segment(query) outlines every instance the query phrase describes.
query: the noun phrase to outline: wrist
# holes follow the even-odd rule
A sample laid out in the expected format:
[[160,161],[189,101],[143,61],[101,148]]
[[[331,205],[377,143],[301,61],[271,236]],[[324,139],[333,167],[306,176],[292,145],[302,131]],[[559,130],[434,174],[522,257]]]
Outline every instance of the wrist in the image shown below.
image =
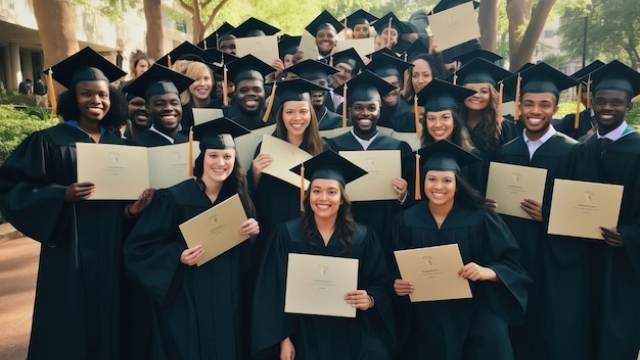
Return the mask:
[[374,307],[375,303],[375,301],[373,297],[374,296],[369,295],[370,303],[368,308],[370,309]]

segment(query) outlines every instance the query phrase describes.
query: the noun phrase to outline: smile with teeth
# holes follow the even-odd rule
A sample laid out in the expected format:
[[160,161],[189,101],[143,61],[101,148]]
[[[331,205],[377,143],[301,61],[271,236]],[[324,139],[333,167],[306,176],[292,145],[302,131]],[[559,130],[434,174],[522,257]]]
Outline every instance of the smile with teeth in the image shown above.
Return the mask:
[[316,204],[316,207],[320,210],[328,210],[330,207],[330,205],[328,204]]
[[527,122],[533,125],[535,125],[540,124],[543,120],[542,118],[538,117],[527,117]]

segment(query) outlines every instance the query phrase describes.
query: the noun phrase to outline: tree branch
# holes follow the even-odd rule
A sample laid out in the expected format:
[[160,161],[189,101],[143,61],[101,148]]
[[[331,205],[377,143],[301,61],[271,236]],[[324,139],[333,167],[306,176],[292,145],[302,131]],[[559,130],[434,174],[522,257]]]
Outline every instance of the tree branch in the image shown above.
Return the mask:
[[183,1],[185,0],[179,0],[177,1],[180,6],[187,11],[192,14],[194,13],[194,11],[193,7],[190,6]]
[[547,18],[556,0],[540,0],[535,8],[533,9],[530,20],[518,49],[512,58],[512,62],[511,66],[515,69],[520,67],[525,63],[531,60],[537,43],[544,27]]
[[229,0],[221,0],[215,7],[212,11],[207,21],[204,26],[204,30],[208,29],[211,26],[217,15]]
[[207,7],[211,2],[213,0],[206,0],[201,4],[201,8],[203,8],[203,9]]

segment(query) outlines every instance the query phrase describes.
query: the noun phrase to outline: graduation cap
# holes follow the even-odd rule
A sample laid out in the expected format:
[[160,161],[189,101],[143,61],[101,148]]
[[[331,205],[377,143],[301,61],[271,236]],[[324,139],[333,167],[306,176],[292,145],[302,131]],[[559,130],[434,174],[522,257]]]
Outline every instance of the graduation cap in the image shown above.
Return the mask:
[[523,71],[521,74],[521,85],[520,94],[529,93],[552,93],[558,99],[560,92],[577,84],[576,80],[561,72],[549,65],[543,62],[541,62]]
[[459,111],[460,105],[467,97],[474,95],[476,91],[438,79],[434,79],[417,94],[416,97],[419,104],[425,107],[425,111],[441,111],[446,110]]
[[347,27],[353,30],[356,25],[369,25],[379,18],[362,9],[360,9],[349,15],[340,21],[342,24],[346,24]]
[[482,58],[476,58],[465,65],[456,72],[456,74],[452,74],[447,80],[452,80],[454,76],[458,77],[456,83],[463,85],[471,83],[488,83],[495,86],[501,81],[511,76],[512,73],[493,63]]
[[311,97],[309,93],[313,91],[329,91],[329,88],[324,87],[302,78],[298,78],[294,79],[282,81],[273,85],[277,88],[275,92],[281,104],[283,104],[288,101],[310,101]]
[[334,90],[335,93],[342,94],[344,103],[342,115],[343,119],[343,127],[346,127],[347,117],[347,108],[352,106],[356,101],[380,101],[381,97],[396,89],[397,88],[377,75],[368,70],[365,70]]
[[291,36],[286,34],[279,38],[278,46],[279,52],[279,57],[282,61],[286,55],[295,55],[298,50],[299,45],[301,40],[301,36]]
[[365,65],[357,51],[353,47],[345,50],[341,51],[329,56],[329,65],[335,66],[341,63],[348,64],[351,68],[352,74],[356,74],[359,69]]
[[477,9],[480,5],[480,3],[476,1],[468,0],[442,0],[437,4],[435,5],[431,12],[431,14],[433,14],[441,12],[456,6],[461,5],[470,1],[474,2],[473,3],[474,9]]
[[266,63],[252,55],[248,53],[248,55],[228,63],[226,66],[228,69],[229,76],[233,83],[237,84],[241,81],[246,80],[258,80],[263,81],[266,75],[275,71],[275,69]]
[[215,48],[209,48],[211,49],[204,50],[207,54],[215,60],[215,62],[211,64],[217,67],[215,68],[218,68],[227,63],[235,60],[239,59],[238,57],[232,54],[222,52]]
[[44,73],[50,76],[62,85],[69,89],[73,89],[79,82],[101,80],[110,83],[126,75],[120,68],[89,47],[85,48],[45,70]]
[[393,51],[385,47],[382,48],[372,53],[366,55],[366,57],[370,59],[371,60],[375,59],[375,58],[384,54],[394,57],[400,58],[400,56]]
[[215,62],[215,59],[200,48],[187,41],[185,41],[156,61],[156,63],[167,67],[171,68],[174,63],[179,60],[196,61],[207,63],[211,63]]
[[418,40],[417,40],[411,44],[405,51],[405,56],[407,60],[407,61],[411,62],[421,55],[430,55],[429,53],[429,49],[422,41]]
[[579,70],[570,75],[573,78],[577,80],[582,81],[582,83],[586,84],[586,80],[582,79],[587,77],[593,72],[601,67],[605,65],[605,63],[599,60],[595,60],[595,61]]
[[398,38],[403,34],[410,33],[414,33],[415,31],[414,29],[398,19],[396,15],[392,12],[390,12],[385,15],[373,23],[373,26],[378,34],[382,34],[385,29],[390,27],[394,29],[398,32]]
[[391,56],[385,53],[373,58],[370,63],[366,65],[364,69],[369,70],[380,77],[397,76],[400,80],[405,71],[413,65],[400,59],[396,56]]
[[159,64],[155,63],[144,73],[129,84],[122,90],[130,96],[138,96],[143,98],[148,102],[152,96],[163,95],[169,93],[179,95],[189,87],[195,80]]
[[312,59],[308,59],[297,63],[288,68],[287,71],[291,73],[295,74],[301,78],[313,81],[321,79],[327,79],[331,75],[341,71],[320,61]]
[[307,161],[294,167],[289,170],[301,175],[300,198],[300,210],[304,212],[304,179],[311,181],[318,179],[325,179],[336,180],[342,185],[343,192],[347,184],[367,174],[367,171],[331,150],[326,150]]
[[489,62],[494,63],[499,60],[503,60],[503,57],[493,52],[487,50],[481,49],[476,49],[461,55],[452,58],[452,60],[461,62],[463,66],[468,63],[477,58],[483,59]]
[[265,22],[255,18],[251,17],[235,28],[231,33],[239,38],[245,37],[268,36],[274,35],[281,30]]
[[453,171],[458,174],[461,168],[473,163],[481,160],[480,158],[447,140],[440,140],[407,155],[405,155],[405,158],[413,156],[415,159],[414,163],[415,175],[415,200],[421,200],[421,191],[422,185],[420,180],[422,176],[431,170],[438,171]]
[[308,24],[305,28],[311,35],[317,36],[317,31],[324,29],[329,29],[334,30],[337,34],[344,29],[344,25],[326,10],[323,10],[317,17]]
[[[603,61],[597,60],[570,75],[573,78],[579,81],[581,85],[586,85],[586,107],[591,109],[591,73],[605,65]],[[580,103],[582,98],[583,87],[579,85],[578,89],[577,98],[578,102],[576,111],[578,118],[575,122],[575,128],[578,128],[579,124]]]
[[225,22],[213,32],[196,45],[204,50],[213,49],[217,49],[219,40],[222,35],[232,32],[236,28],[227,22]]
[[616,59],[591,73],[591,77],[593,82],[594,93],[599,90],[617,90],[625,92],[629,95],[629,100],[630,100],[640,93],[640,74],[636,71]]

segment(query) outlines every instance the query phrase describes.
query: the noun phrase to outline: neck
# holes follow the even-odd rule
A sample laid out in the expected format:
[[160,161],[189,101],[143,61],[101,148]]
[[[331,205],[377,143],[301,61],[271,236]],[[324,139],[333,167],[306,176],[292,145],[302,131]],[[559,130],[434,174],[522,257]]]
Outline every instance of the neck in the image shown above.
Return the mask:
[[149,128],[148,127],[144,127],[136,124],[135,122],[131,122],[129,129],[132,135],[135,137],[137,136],[145,130]]
[[297,147],[299,147],[303,142],[304,138],[304,134],[300,135],[297,135],[287,134],[287,141],[293,145]]
[[324,236],[330,234],[331,234],[335,231],[337,215],[336,213],[334,216],[327,218],[321,218],[315,215],[314,216],[314,221],[318,232],[322,235],[325,245],[328,243],[330,236]]
[[466,122],[469,127],[473,129],[474,128],[483,120],[483,111],[473,110],[468,110],[467,108],[467,117]]
[[193,108],[204,108],[208,107],[211,101],[211,99],[212,98],[208,97],[205,99],[200,99],[193,97],[192,98]]
[[210,199],[212,203],[216,200],[219,194],[223,184],[222,182],[218,182],[211,179],[204,175],[200,178],[205,185],[205,193]]
[[100,126],[100,121],[96,121],[86,120],[82,118],[81,117],[78,121],[78,123],[79,127],[87,133],[92,135],[95,134],[99,134],[101,133]]
[[598,125],[598,134],[602,136],[614,130],[619,127],[622,123],[623,122],[615,124],[614,124],[610,126],[603,126],[599,124]]
[[174,139],[175,139],[176,136],[178,132],[178,127],[177,127],[173,129],[168,129],[161,126],[155,125],[154,124],[154,128],[160,132]]
[[355,127],[353,128],[355,135],[359,138],[363,140],[369,140],[377,134],[377,130],[375,126],[369,131],[365,132],[363,132],[361,131]]
[[528,139],[532,141],[536,141],[543,137],[547,132],[549,130],[549,126],[546,127],[536,132],[532,132],[527,129],[526,128],[525,133]]
[[429,209],[431,213],[434,217],[446,217],[452,209],[454,202],[452,199],[451,201],[450,201],[446,203],[437,205],[431,202],[428,202]]

